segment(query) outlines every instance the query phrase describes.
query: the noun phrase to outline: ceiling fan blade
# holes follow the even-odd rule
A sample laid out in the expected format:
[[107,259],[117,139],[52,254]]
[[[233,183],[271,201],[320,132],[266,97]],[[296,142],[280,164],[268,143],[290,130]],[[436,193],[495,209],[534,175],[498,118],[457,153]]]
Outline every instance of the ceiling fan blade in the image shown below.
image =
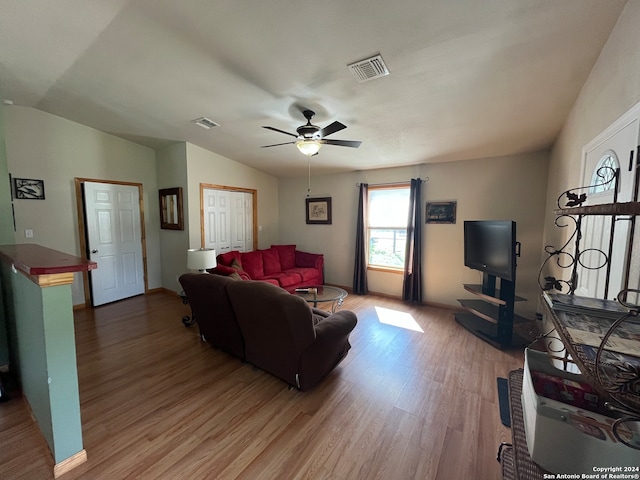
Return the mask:
[[263,126],[263,128],[267,129],[281,133],[292,136],[297,138],[299,136],[296,134],[290,133],[276,128],[274,127],[267,126]]
[[291,144],[295,144],[297,142],[287,142],[283,143],[269,145],[261,146],[261,148],[264,148],[278,146]]
[[348,147],[357,148],[361,145],[361,141],[336,140],[328,139],[323,139],[319,141],[324,144],[331,145]]
[[320,130],[319,132],[320,138],[323,138],[334,133],[344,129],[348,127],[345,125],[337,121],[334,121],[334,122]]

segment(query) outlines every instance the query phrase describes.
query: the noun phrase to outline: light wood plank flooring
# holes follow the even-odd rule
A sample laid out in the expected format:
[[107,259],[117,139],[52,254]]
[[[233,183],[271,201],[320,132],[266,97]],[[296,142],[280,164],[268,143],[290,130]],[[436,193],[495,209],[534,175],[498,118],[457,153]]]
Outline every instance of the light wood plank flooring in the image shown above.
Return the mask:
[[[352,349],[347,357],[329,377],[314,390],[304,393],[289,389],[283,382],[201,342],[196,327],[185,328],[179,320],[189,311],[174,294],[157,293],[75,313],[76,337],[84,444],[89,461],[60,478],[64,479],[304,479],[500,479],[499,465],[494,458],[500,441],[510,441],[510,431],[500,424],[495,378],[523,365],[522,351],[500,352],[460,327],[447,309],[411,306],[385,297],[348,295],[343,308],[355,311],[360,321],[351,336]],[[52,479],[53,461],[21,398],[0,405],[0,479]],[[400,312],[423,332],[383,323],[394,312]]]

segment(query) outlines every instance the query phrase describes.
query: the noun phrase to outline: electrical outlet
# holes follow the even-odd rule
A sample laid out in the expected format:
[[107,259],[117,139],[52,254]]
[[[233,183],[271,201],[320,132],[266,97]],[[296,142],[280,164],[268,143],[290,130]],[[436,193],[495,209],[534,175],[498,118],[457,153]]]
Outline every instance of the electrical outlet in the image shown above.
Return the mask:
[[32,238],[34,237],[33,230],[31,229],[25,229],[25,237],[28,238]]

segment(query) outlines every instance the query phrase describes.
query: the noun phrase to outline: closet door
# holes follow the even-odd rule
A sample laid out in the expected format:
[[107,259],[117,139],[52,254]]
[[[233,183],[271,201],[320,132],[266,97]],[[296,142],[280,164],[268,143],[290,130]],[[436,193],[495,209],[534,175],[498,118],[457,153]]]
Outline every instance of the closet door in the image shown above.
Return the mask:
[[209,188],[203,188],[202,210],[204,237],[204,248],[214,248],[218,253],[224,253],[231,250],[250,251],[254,249],[254,240],[253,236],[254,228],[253,208],[254,194],[250,192]]
[[204,247],[207,248],[214,248],[217,253],[224,253],[232,250],[230,208],[230,191],[210,189],[206,188],[203,192]]
[[245,242],[246,232],[244,192],[230,192],[231,200],[230,205],[230,209],[232,244],[232,250],[246,251]]

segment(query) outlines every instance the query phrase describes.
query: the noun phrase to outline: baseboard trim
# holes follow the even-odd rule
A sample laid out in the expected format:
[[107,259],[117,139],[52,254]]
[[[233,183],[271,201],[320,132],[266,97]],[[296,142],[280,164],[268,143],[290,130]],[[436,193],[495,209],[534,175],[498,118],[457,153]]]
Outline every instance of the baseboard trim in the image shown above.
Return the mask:
[[83,449],[70,457],[54,465],[54,478],[58,478],[71,470],[87,461],[87,455],[86,450]]
[[[452,305],[435,302],[427,301],[423,301],[420,305],[428,306],[450,310],[456,312],[466,312],[467,310],[459,306]],[[402,295],[394,295],[381,292],[369,291],[366,295],[378,296],[380,297],[398,300],[402,300]],[[353,291],[351,287],[340,285],[327,283],[327,285],[332,285],[343,289],[352,295]]]

